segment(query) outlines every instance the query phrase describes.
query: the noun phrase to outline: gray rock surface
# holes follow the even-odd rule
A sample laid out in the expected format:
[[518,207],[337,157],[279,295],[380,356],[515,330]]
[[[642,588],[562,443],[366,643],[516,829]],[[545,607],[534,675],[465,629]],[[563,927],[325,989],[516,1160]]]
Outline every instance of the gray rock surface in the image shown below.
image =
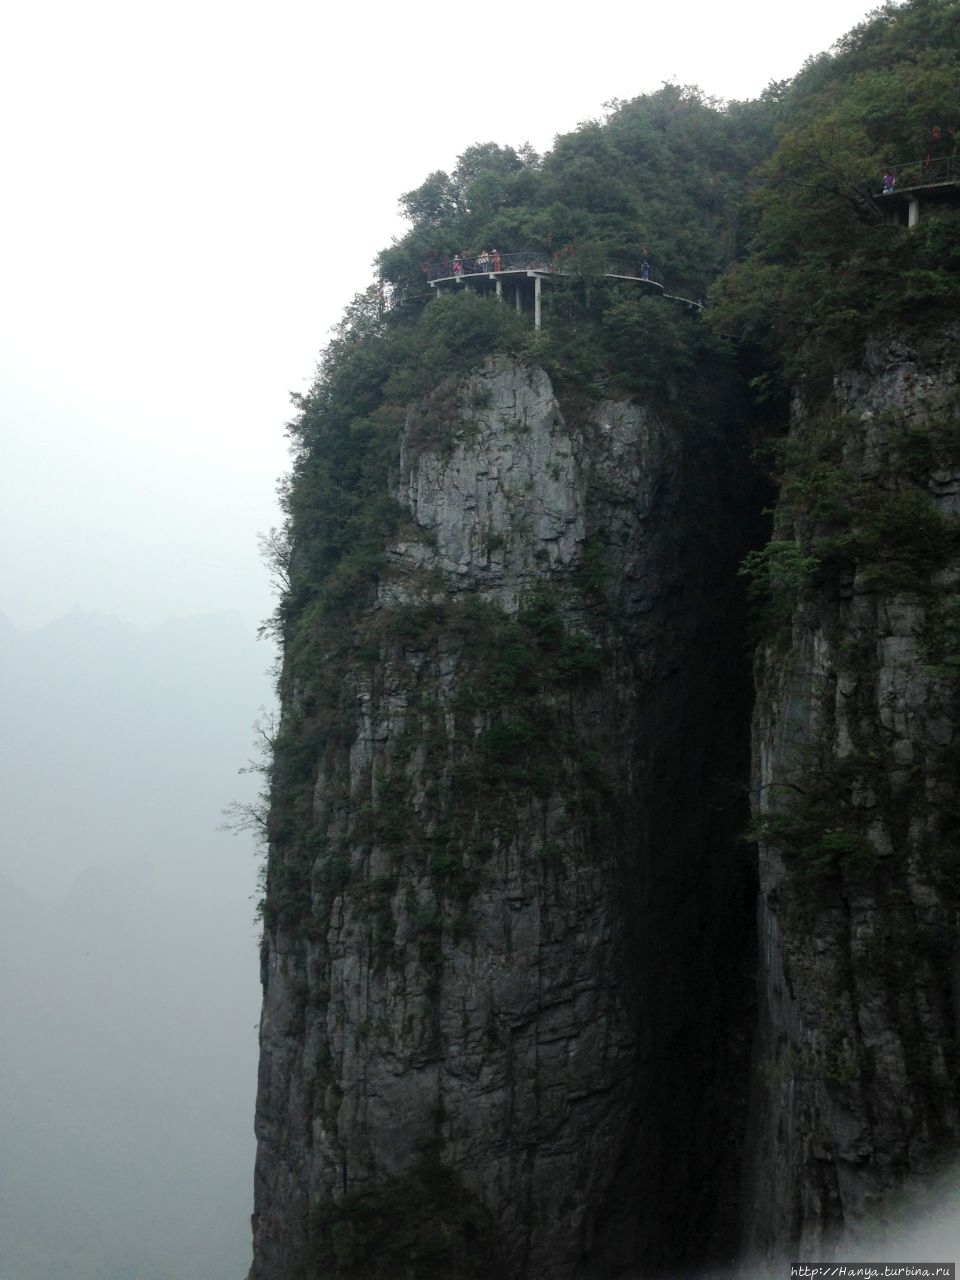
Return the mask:
[[[797,406],[792,435],[800,443],[818,429],[826,413],[843,414],[843,451],[837,463],[849,492],[865,493],[878,514],[876,545],[863,544],[832,578],[827,567],[798,601],[788,645],[769,650],[761,667],[754,733],[754,810],[763,823],[819,803],[822,827],[834,834],[835,864],[823,875],[812,869],[812,853],[770,832],[760,851],[761,1030],[755,1066],[747,1220],[752,1250],[769,1259],[780,1253],[807,1259],[852,1257],[864,1236],[873,1239],[899,1200],[926,1184],[956,1149],[958,1130],[956,1079],[957,959],[958,709],[956,656],[957,553],[938,547],[935,523],[922,538],[902,524],[888,534],[883,523],[912,476],[947,522],[956,522],[958,485],[953,340],[920,352],[897,341],[872,343],[862,367],[837,379],[832,406]],[[790,512],[780,508],[777,537],[792,536]],[[898,564],[894,550],[910,544],[909,560]],[[813,532],[827,537],[838,530],[826,523]]]
[[[420,444],[412,420],[400,448],[394,491],[408,515],[352,649],[370,658],[337,657],[322,712],[336,728],[318,737],[307,789],[275,800],[301,816],[298,836],[272,864],[274,903],[280,903],[283,867],[308,866],[309,900],[296,919],[279,914],[266,929],[253,1280],[311,1278],[312,1225],[318,1207],[410,1170],[429,1148],[491,1215],[498,1247],[497,1275],[524,1280],[596,1280],[730,1251],[749,1006],[753,901],[749,865],[740,843],[749,691],[736,582],[747,468],[717,429],[692,438],[639,405],[605,402],[577,420],[566,418],[543,372],[497,359],[461,383],[440,443]],[[546,592],[573,654],[594,654],[597,666],[571,676],[523,613]],[[518,636],[529,635],[543,669],[526,673],[521,709],[489,699]],[[307,707],[322,662],[288,656],[286,687]],[[513,757],[489,755],[500,732],[531,738]]]

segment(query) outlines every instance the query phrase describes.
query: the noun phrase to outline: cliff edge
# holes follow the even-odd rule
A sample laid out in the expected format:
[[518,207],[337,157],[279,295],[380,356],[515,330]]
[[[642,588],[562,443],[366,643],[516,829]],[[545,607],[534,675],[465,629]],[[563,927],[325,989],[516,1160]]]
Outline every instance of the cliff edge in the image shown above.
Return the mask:
[[317,1275],[510,1276],[530,1280],[599,1277],[734,1256],[735,1205],[752,1005],[754,878],[741,833],[745,824],[749,676],[735,566],[741,556],[749,470],[732,422],[686,433],[643,405],[612,401],[566,417],[544,372],[500,356],[409,410],[388,482],[401,516],[387,542],[375,598],[334,627],[330,607],[305,617],[286,653],[265,923],[253,1280],[289,1280]]
[[957,1075],[960,951],[958,947],[958,665],[960,661],[960,434],[957,430],[956,328],[910,342],[891,337],[869,343],[862,364],[836,377],[830,397],[813,405],[796,400],[791,431],[783,443],[776,529],[764,565],[780,625],[760,655],[753,749],[755,831],[760,840],[760,1033],[754,1073],[751,1180],[746,1208],[750,1242],[761,1257],[789,1251],[804,1258],[829,1258],[876,1234],[905,1202],[923,1206],[926,1190],[955,1157],[958,1136]]

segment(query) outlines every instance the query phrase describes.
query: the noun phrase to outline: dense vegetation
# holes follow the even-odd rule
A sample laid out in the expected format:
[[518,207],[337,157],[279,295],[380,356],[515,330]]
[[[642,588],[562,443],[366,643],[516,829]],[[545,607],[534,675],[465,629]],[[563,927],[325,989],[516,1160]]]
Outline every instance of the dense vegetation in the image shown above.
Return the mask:
[[[318,594],[331,603],[343,603],[370,574],[391,519],[384,481],[409,405],[432,398],[442,422],[445,380],[466,371],[488,353],[504,351],[536,359],[554,379],[569,406],[604,395],[639,396],[676,403],[678,382],[691,381],[675,411],[694,418],[713,388],[709,377],[691,378],[695,371],[729,363],[729,348],[694,317],[628,285],[603,281],[601,263],[605,254],[638,258],[645,247],[669,284],[697,297],[735,257],[738,211],[747,195],[748,175],[771,146],[773,112],[735,104],[724,110],[692,90],[669,85],[654,94],[611,106],[606,122],[588,122],[543,157],[490,143],[466,150],[451,175],[439,172],[401,199],[413,229],[378,258],[381,277],[405,302],[385,309],[379,287],[356,298],[324,354],[316,382],[308,395],[295,397],[298,416],[290,427],[296,461],[283,496],[288,516],[284,570],[291,580],[280,623]],[[430,260],[492,244],[555,252],[572,245],[574,274],[548,290],[544,330],[472,293],[430,300],[422,268]]]
[[[385,308],[381,286],[356,298],[324,354],[317,379],[290,426],[295,466],[283,494],[288,521],[270,547],[286,587],[274,621],[292,663],[312,652],[329,660],[350,644],[350,621],[367,603],[383,565],[383,545],[402,522],[388,483],[403,425],[413,446],[442,445],[459,377],[493,351],[534,359],[549,372],[569,413],[600,396],[639,396],[698,432],[714,417],[737,360],[767,401],[768,433],[785,430],[782,390],[805,378],[809,390],[855,354],[865,334],[895,321],[900,331],[938,325],[956,304],[960,287],[960,213],[948,204],[928,209],[913,231],[884,218],[879,179],[889,162],[919,157],[934,123],[952,130],[960,96],[960,5],[956,0],[914,0],[906,5],[888,4],[789,82],[771,86],[757,102],[721,104],[677,85],[609,106],[604,121],[588,121],[543,156],[490,142],[465,149],[452,173],[435,172],[401,200],[412,229],[378,256],[379,276],[402,304]],[[917,555],[890,548],[900,526],[914,531],[927,515],[922,494],[905,494],[881,531],[870,495],[848,491],[842,471],[830,463],[839,438],[832,426],[817,436],[834,441],[812,460],[796,449],[777,452],[773,470],[791,503],[791,528],[747,565],[768,600],[768,625],[782,628],[798,592],[837,561],[874,553],[912,573]],[[544,329],[472,292],[432,299],[423,276],[426,262],[495,245],[502,249],[571,250],[572,274],[546,291]],[[600,274],[604,255],[637,258],[645,248],[671,288],[711,299],[703,318]],[[276,785],[314,756],[289,715],[278,739]],[[835,508],[828,531],[820,514],[833,493]]]
[[912,231],[894,221],[878,194],[885,169],[893,166],[903,186],[922,180],[921,160],[929,153],[935,126],[955,135],[960,97],[960,7],[955,0],[913,0],[908,5],[887,4],[841,40],[835,50],[810,62],[794,81],[770,87],[764,99],[777,113],[777,147],[754,174],[748,219],[752,229],[741,256],[712,293],[712,320],[716,328],[757,343],[771,356],[768,378],[792,387],[804,376],[820,383],[838,367],[856,357],[865,336],[895,324],[899,331],[938,326],[960,301],[960,211],[952,204],[925,204],[921,224]]
[[[922,156],[933,124],[953,128],[960,98],[960,7],[955,0],[914,0],[906,5],[888,4],[789,82],[771,86],[758,102],[721,104],[674,84],[626,103],[609,103],[607,116],[561,138],[547,156],[490,143],[468,147],[450,175],[439,170],[401,200],[412,230],[379,255],[378,270],[404,304],[385,311],[378,288],[356,299],[324,355],[319,376],[290,427],[297,459],[286,495],[292,588],[283,610],[298,610],[314,593],[341,602],[371,570],[391,516],[383,482],[408,406],[498,349],[538,359],[570,403],[603,395],[638,395],[670,403],[684,383],[683,410],[698,421],[732,344],[709,333],[738,339],[762,390],[777,390],[806,375],[821,379],[855,354],[865,334],[895,321],[899,328],[938,324],[960,299],[960,212],[950,205],[930,206],[913,232],[890,220],[877,196],[885,166]],[[429,261],[494,245],[556,252],[572,247],[573,276],[548,290],[545,329],[539,334],[512,312],[467,293],[430,302],[423,269]],[[708,324],[631,286],[603,281],[599,265],[605,254],[637,259],[646,247],[671,288],[709,297]]]
[[495,244],[502,249],[538,249],[553,253],[571,246],[588,276],[592,252],[635,259],[647,248],[667,280],[696,294],[705,292],[717,273],[735,257],[735,211],[744,194],[746,177],[770,148],[772,113],[737,104],[724,109],[695,90],[666,84],[660,91],[631,101],[608,104],[606,120],[586,122],[575,132],[558,139],[553,151],[544,157],[491,143],[467,149],[451,175],[434,172],[420,188],[403,196],[400,204],[414,225],[410,233],[379,256],[379,267],[385,279],[413,287],[421,284],[423,262]]
[[943,405],[928,422],[889,421],[885,429],[891,448],[888,471],[869,482],[859,475],[847,448],[859,427],[821,404],[835,371],[858,360],[866,338],[892,332],[918,343],[928,362],[950,357],[943,334],[960,301],[960,211],[954,202],[924,202],[921,224],[911,229],[893,219],[879,192],[881,174],[891,166],[906,183],[921,181],[933,127],[955,137],[960,96],[960,6],[953,0],[917,0],[905,5],[887,4],[789,83],[770,88],[780,114],[777,148],[757,170],[750,198],[753,231],[739,261],[721,277],[713,292],[709,323],[762,351],[763,367],[755,385],[776,402],[784,390],[801,392],[809,418],[805,431],[787,436],[782,409],[765,452],[780,495],[778,529],[769,545],[753,554],[744,566],[763,605],[765,635],[786,644],[796,602],[805,591],[829,595],[857,572],[880,590],[917,589],[956,552],[957,532],[935,509],[926,486],[929,474],[956,461],[956,405]]

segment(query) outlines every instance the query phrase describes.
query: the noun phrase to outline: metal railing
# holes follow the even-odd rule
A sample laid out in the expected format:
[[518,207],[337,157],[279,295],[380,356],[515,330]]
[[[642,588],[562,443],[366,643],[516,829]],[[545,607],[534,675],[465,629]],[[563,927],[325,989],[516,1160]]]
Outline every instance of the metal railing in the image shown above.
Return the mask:
[[[575,273],[577,269],[571,255],[562,253],[552,254],[541,251],[523,251],[489,256],[485,262],[480,255],[437,260],[426,265],[427,281],[456,279],[477,275],[499,274],[523,271],[534,271],[550,274],[566,275]],[[662,286],[662,275],[642,263],[618,258],[605,258],[603,262],[603,275],[649,281]]]
[[896,178],[895,192],[898,188],[911,188],[960,181],[960,155],[930,156],[920,159],[912,159],[903,163],[889,166],[889,170]]

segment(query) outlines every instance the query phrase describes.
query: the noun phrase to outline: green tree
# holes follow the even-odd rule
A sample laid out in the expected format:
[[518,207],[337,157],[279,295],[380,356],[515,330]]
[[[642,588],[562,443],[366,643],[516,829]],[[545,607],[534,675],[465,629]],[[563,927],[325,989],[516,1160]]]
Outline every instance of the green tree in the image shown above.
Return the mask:
[[955,0],[917,0],[909,5],[886,7],[840,42],[834,55],[817,58],[788,86],[779,88],[781,137],[774,154],[756,171],[752,238],[744,258],[727,273],[712,294],[712,321],[718,330],[763,343],[777,356],[788,382],[810,372],[826,374],[855,353],[865,333],[894,318],[899,325],[938,319],[945,305],[956,305],[960,284],[954,252],[958,216],[950,208],[926,208],[922,234],[911,234],[888,218],[879,194],[881,176],[888,165],[900,166],[901,183],[921,181],[920,161],[932,124],[951,122],[960,98],[960,28]]

